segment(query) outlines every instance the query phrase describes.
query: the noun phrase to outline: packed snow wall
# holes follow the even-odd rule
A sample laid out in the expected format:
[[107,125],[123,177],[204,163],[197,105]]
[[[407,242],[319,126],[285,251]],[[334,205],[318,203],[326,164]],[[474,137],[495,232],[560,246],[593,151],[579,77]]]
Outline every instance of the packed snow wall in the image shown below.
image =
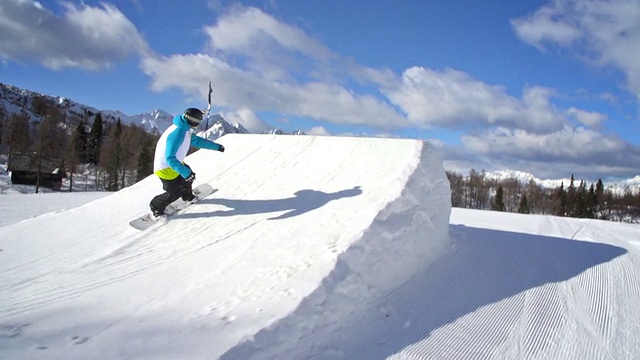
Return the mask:
[[415,167],[407,178],[402,191],[398,197],[388,203],[376,216],[372,224],[363,234],[362,238],[342,259],[349,268],[363,281],[374,288],[384,292],[395,289],[418,272],[424,269],[449,249],[449,222],[451,207],[450,185],[441,161],[428,144],[421,143],[422,147]]
[[[382,191],[375,195],[364,192],[363,196],[380,196],[368,200],[371,206],[378,206],[377,212],[370,222],[336,258],[334,267],[308,296],[304,298],[292,313],[258,332],[251,338],[225,352],[223,359],[277,358],[284,354],[291,358],[339,358],[343,356],[340,349],[326,344],[338,344],[346,339],[335,339],[335,334],[344,334],[339,329],[350,327],[352,322],[368,316],[384,318],[394,310],[385,305],[385,297],[422,272],[450,249],[449,232],[449,219],[451,211],[450,186],[440,158],[428,143],[410,140],[352,139],[367,142],[372,156],[358,158],[372,167],[386,167],[388,161],[394,157],[376,148],[404,149],[405,153],[396,157],[400,164],[384,176],[375,178],[376,188],[371,192]],[[365,210],[355,208],[350,211],[360,211]],[[326,139],[328,143],[336,140]]]

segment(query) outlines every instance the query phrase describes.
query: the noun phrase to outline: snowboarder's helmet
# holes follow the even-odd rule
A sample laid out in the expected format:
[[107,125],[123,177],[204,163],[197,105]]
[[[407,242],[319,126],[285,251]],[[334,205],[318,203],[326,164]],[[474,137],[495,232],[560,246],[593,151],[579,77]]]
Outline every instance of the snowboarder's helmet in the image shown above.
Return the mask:
[[200,109],[194,108],[190,108],[186,109],[183,115],[189,125],[194,128],[198,126],[203,119],[204,114]]

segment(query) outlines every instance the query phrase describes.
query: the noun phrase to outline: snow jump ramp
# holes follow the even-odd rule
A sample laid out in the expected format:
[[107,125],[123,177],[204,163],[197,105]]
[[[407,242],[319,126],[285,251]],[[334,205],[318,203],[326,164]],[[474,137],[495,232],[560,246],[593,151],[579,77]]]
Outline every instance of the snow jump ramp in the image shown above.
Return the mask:
[[[306,341],[338,329],[342,320],[381,304],[380,300],[416,276],[449,250],[450,187],[441,161],[429,144],[415,140],[271,135],[226,135],[218,140],[228,150],[223,154],[202,149],[186,159],[197,175],[196,183],[207,182],[219,191],[170,219],[166,224],[140,232],[127,226],[131,219],[147,211],[148,201],[162,189],[158,180],[152,176],[128,188],[75,209],[47,215],[4,227],[6,260],[0,266],[3,288],[0,303],[0,317],[10,324],[28,324],[9,340],[0,339],[10,349],[30,348],[25,358],[42,356],[30,342],[46,338],[49,355],[72,359],[98,353],[105,358],[240,358],[277,351],[300,348],[299,341]],[[275,358],[330,357],[311,348],[304,354],[270,354]],[[27,227],[33,234],[28,246],[16,246]],[[68,348],[69,340],[83,338],[82,346]],[[262,331],[278,328],[289,331],[270,331],[268,336],[255,336]],[[65,325],[56,331],[50,330],[63,320]]]

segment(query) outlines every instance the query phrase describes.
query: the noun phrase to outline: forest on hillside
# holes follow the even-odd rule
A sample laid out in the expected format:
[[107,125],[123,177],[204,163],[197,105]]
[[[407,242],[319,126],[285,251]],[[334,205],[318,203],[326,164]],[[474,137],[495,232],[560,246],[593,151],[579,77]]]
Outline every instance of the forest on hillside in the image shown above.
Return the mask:
[[618,193],[607,189],[600,178],[595,184],[588,184],[583,180],[577,181],[572,174],[568,184],[561,183],[556,189],[544,188],[532,180],[525,184],[514,178],[499,180],[488,178],[485,172],[472,169],[467,177],[450,171],[446,173],[451,187],[451,199],[453,207],[534,214],[550,215],[581,218],[587,218],[636,223],[640,223],[640,192],[628,190],[622,193]]
[[[100,190],[115,191],[132,184],[152,173],[154,147],[159,134],[147,132],[139,126],[122,124],[119,118],[116,122],[105,122],[101,113],[86,113],[79,117],[61,110],[59,106],[42,96],[36,96],[31,101],[29,108],[16,113],[6,114],[0,111],[0,153],[8,158],[8,168],[12,168],[12,161],[16,155],[28,155],[34,159],[34,163],[41,164],[44,160],[58,164],[70,176],[67,180],[69,192],[76,190],[76,183],[83,183],[81,190]],[[82,174],[83,179],[73,178],[77,174]],[[37,193],[39,183],[35,185]]]

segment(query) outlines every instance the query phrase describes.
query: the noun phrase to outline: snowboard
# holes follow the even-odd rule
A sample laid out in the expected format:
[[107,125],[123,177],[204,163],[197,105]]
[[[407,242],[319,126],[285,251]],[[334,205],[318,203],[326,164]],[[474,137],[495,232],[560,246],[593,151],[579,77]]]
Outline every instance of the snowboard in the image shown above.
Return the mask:
[[165,209],[165,215],[158,218],[154,217],[152,213],[150,212],[133,220],[129,224],[134,228],[140,230],[144,230],[156,224],[165,222],[173,215],[183,210],[214,193],[218,189],[213,189],[211,185],[205,183],[199,185],[193,189],[193,192],[196,197],[192,200],[188,202],[181,199],[176,200]]

